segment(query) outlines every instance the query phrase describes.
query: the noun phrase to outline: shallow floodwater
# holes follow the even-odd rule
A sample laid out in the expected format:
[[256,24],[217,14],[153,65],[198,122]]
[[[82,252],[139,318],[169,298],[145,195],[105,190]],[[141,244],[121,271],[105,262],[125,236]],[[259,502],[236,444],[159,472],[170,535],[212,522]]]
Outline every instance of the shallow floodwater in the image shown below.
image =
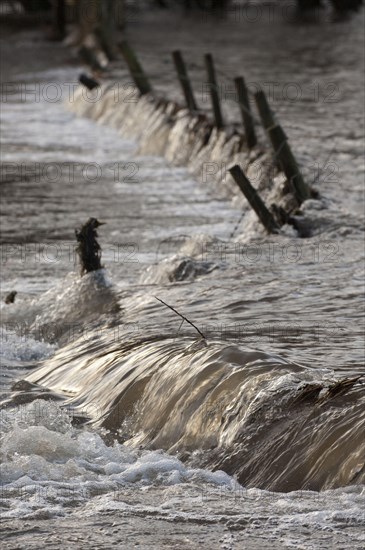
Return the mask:
[[[81,69],[66,47],[51,45],[53,64],[42,41],[36,41],[34,32],[9,33],[3,43],[5,89],[2,107],[2,297],[12,290],[19,292],[13,305],[2,304],[2,396],[6,403],[1,415],[2,445],[2,514],[5,548],[123,547],[160,548],[363,548],[364,491],[363,267],[364,263],[362,73],[363,13],[334,25],[327,16],[304,25],[280,18],[271,22],[267,14],[253,23],[244,12],[235,12],[227,20],[180,23],[169,15],[157,22],[136,15],[128,31],[158,91],[179,99],[169,55],[171,43],[184,49],[202,109],[207,109],[201,56],[209,49],[216,57],[219,76],[243,73],[253,89],[257,81],[266,88],[306,175],[323,197],[303,205],[303,213],[314,225],[313,237],[303,240],[290,233],[268,238],[248,214],[242,218],[240,200],[227,198],[218,188],[197,182],[185,167],[169,166],[163,158],[136,154],[137,144],[114,129],[74,115],[64,104]],[[105,271],[79,279],[73,230],[92,215],[107,223],[98,230]],[[196,331],[156,300],[156,295],[192,320],[207,337],[207,350],[198,340]],[[237,114],[229,83],[222,84],[225,117],[236,122]],[[360,377],[347,392],[333,401],[327,397],[337,380]],[[322,403],[312,416],[312,401],[303,401],[306,389],[317,386]],[[117,62],[111,77],[129,82],[123,65]],[[55,89],[62,92],[58,101],[46,99]],[[291,441],[281,439],[286,429]],[[226,444],[227,452],[215,452]],[[287,96],[297,91],[298,100]]]

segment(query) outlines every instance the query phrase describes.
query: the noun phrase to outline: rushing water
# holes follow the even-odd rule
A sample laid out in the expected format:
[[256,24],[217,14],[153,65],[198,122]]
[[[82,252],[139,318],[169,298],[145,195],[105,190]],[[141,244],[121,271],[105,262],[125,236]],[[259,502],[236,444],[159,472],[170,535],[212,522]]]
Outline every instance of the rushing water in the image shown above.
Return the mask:
[[[326,17],[303,26],[280,18],[273,23],[267,15],[252,23],[242,11],[226,20],[190,22],[188,27],[166,17],[145,33],[152,21],[137,18],[130,26],[131,35],[158,92],[179,100],[169,56],[169,42],[188,50],[192,77],[201,107],[206,110],[201,56],[207,49],[215,53],[227,120],[237,122],[237,109],[226,76],[244,71],[247,82],[265,87],[306,175],[322,196],[301,206],[303,221],[311,229],[309,238],[301,239],[287,226],[280,235],[267,237],[224,173],[232,160],[232,148],[213,136],[204,151],[195,150],[186,116],[170,130],[165,117],[148,101],[125,103],[129,79],[119,62],[110,77],[127,83],[116,102],[114,91],[96,103],[82,102],[81,91],[70,92],[80,70],[63,47],[52,46],[54,69],[42,42],[35,42],[33,32],[23,32],[5,42],[5,89],[2,108],[2,295],[17,289],[15,304],[2,304],[2,442],[3,524],[7,548],[75,547],[170,548],[362,548],[364,469],[363,286],[362,93],[362,14],[334,25]],[[107,223],[98,230],[105,270],[80,278],[75,255],[74,229],[92,215]],[[234,152],[235,159],[247,163],[252,179],[260,169],[259,189],[267,201],[276,196],[281,174],[261,175],[269,160],[266,154],[250,165],[247,154]],[[193,321],[206,338],[201,340],[196,330],[155,299],[156,295]],[[55,89],[62,92],[58,101],[49,101]],[[103,124],[76,116],[83,112]],[[264,133],[259,132],[260,143],[267,149]],[[284,95],[298,90],[297,100]]]

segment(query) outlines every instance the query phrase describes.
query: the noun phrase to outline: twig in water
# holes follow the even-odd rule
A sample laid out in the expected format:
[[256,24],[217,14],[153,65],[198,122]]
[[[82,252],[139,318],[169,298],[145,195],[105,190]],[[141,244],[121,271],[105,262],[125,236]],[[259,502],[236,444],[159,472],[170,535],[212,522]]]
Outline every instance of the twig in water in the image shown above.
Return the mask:
[[184,322],[184,319],[182,319],[176,334],[175,338],[177,338],[177,337],[180,332],[180,330]]
[[157,300],[164,305],[170,309],[180,317],[194,328],[200,335],[205,341],[206,339],[205,335],[201,332],[197,326],[195,325],[188,319],[171,306],[162,300],[155,296],[154,296],[156,300]]

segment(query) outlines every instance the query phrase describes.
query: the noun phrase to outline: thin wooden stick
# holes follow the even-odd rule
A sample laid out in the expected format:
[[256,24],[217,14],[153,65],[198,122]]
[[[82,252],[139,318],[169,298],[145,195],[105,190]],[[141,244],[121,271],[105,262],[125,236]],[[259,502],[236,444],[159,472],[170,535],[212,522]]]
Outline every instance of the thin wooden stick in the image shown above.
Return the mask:
[[194,328],[200,335],[205,341],[206,339],[206,338],[204,334],[188,319],[171,306],[158,297],[154,296],[154,298],[164,305],[170,309],[180,317]]

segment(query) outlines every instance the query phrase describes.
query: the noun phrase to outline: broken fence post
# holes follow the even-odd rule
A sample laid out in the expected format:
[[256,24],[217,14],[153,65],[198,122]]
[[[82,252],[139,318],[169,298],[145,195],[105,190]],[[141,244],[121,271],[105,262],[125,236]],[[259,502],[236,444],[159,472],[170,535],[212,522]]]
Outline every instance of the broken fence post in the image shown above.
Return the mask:
[[276,156],[279,161],[282,168],[289,183],[292,187],[294,195],[298,203],[300,204],[304,201],[310,198],[311,195],[309,186],[305,183],[294,156],[288,143],[285,133],[280,125],[277,125],[267,130]]
[[237,93],[238,97],[238,101],[240,109],[245,132],[247,145],[249,148],[253,148],[257,144],[257,140],[254,125],[254,121],[249,103],[248,95],[248,91],[243,77],[238,77],[234,79],[234,80]]
[[90,90],[92,90],[100,86],[100,83],[95,79],[91,77],[84,73],[81,73],[79,77],[79,82],[83,85]]
[[182,88],[186,103],[187,107],[190,112],[197,111],[197,107],[191,85],[187,72],[185,64],[181,53],[179,50],[175,50],[172,54],[173,60],[180,84]]
[[220,129],[224,127],[223,121],[218,90],[215,73],[213,58],[211,54],[205,54],[205,64],[207,73],[209,89],[211,98],[214,115],[215,122],[216,128]]
[[252,208],[265,228],[270,233],[278,233],[280,228],[275,221],[274,218],[260,197],[257,192],[243,172],[241,168],[237,165],[236,165],[229,169],[229,171],[233,178],[244,195]]
[[152,92],[152,88],[146,75],[134,51],[126,41],[121,41],[120,46],[121,52],[128,66],[129,70],[134,82],[142,96],[148,93]]

